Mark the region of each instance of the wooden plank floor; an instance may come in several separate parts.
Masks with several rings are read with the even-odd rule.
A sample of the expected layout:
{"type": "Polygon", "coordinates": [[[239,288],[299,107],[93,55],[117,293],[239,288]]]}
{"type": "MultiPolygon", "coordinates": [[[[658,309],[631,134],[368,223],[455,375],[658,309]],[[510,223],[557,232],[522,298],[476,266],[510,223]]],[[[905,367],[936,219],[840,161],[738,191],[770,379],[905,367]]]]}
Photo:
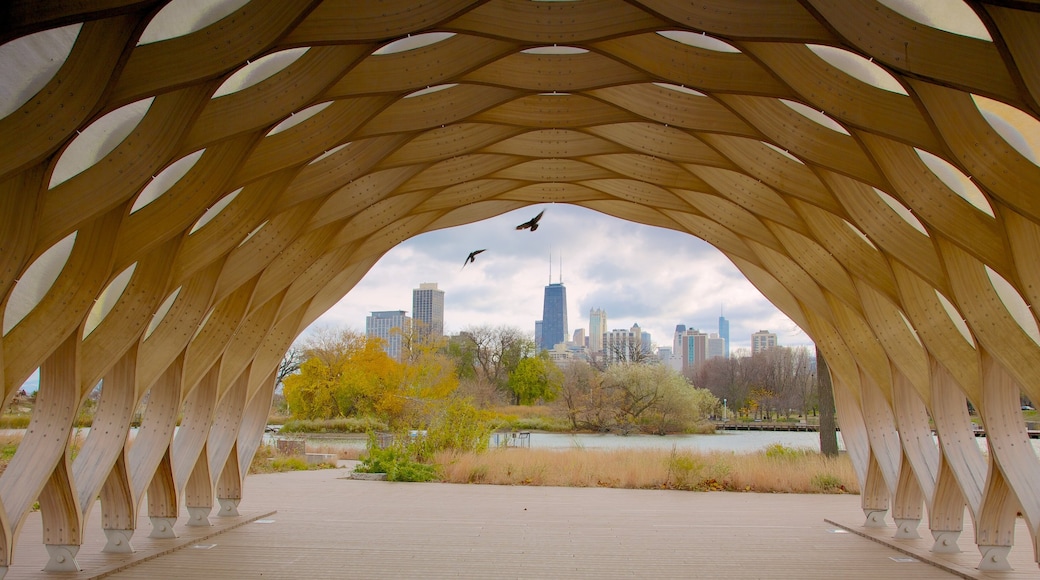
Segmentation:
{"type": "MultiPolygon", "coordinates": [[[[856,531],[863,530],[858,496],[709,493],[643,490],[392,483],[345,479],[346,469],[250,476],[241,508],[249,517],[212,520],[221,525],[242,524],[217,536],[183,539],[183,547],[109,575],[113,578],[621,578],[843,578],[998,578],[1006,580],[1039,577],[1023,524],[1019,530],[1020,546],[1011,552],[1016,572],[986,575],[974,570],[979,557],[976,549],[962,540],[964,565],[956,564],[945,570],[926,563],[927,547],[914,557],[825,521],[825,517],[856,531]],[[268,508],[278,512],[249,522],[268,508]]],[[[99,570],[57,575],[39,572],[46,558],[26,564],[33,554],[20,552],[8,578],[94,578],[99,570]]],[[[39,528],[22,535],[38,544],[39,528]]],[[[87,563],[90,546],[83,546],[80,562],[87,563]]],[[[881,539],[890,538],[895,527],[880,532],[881,539]]],[[[181,534],[199,529],[177,526],[181,534]]],[[[972,537],[969,528],[961,538],[972,537]]]]}

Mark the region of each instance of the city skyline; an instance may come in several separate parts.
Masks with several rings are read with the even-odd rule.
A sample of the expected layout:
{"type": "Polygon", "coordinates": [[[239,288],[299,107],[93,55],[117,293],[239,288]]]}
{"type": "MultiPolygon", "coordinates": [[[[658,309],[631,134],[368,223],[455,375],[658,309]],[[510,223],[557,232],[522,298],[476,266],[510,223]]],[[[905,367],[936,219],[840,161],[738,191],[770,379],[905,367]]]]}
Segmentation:
{"type": "Polygon", "coordinates": [[[546,258],[549,248],[565,262],[560,276],[568,288],[568,328],[589,328],[588,312],[599,308],[609,316],[606,331],[630,328],[634,323],[653,336],[657,346],[668,346],[676,324],[716,332],[721,307],[730,323],[731,351],[750,348],[751,334],[766,327],[777,333],[780,344],[787,346],[812,345],[807,335],[762,296],[723,254],[703,241],[683,233],[632,223],[576,206],[561,204],[547,204],[527,207],[469,225],[426,233],[404,242],[386,254],[350,292],[312,325],[362,329],[365,319],[372,311],[407,309],[414,289],[422,282],[436,282],[444,294],[444,333],[454,334],[471,325],[513,326],[533,336],[533,325],[542,313],[547,276],[546,258]],[[514,227],[545,209],[538,232],[516,231],[514,227]],[[471,250],[488,248],[475,262],[460,270],[459,266],[471,250]]]}

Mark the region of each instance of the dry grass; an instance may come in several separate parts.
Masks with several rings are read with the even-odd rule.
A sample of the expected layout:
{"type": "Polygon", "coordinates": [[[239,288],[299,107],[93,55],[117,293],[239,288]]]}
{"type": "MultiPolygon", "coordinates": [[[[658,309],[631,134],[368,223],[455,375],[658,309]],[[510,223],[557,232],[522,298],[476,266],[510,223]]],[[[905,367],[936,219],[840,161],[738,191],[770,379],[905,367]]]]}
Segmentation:
{"type": "Polygon", "coordinates": [[[703,454],[683,451],[638,450],[591,451],[586,450],[497,449],[484,453],[453,454],[443,453],[436,457],[444,482],[560,486],[744,491],[775,493],[859,493],[858,484],[850,461],[844,456],[832,459],[813,453],[796,453],[768,457],[766,453],[740,454],[721,452],[703,454]]]}
{"type": "Polygon", "coordinates": [[[545,405],[538,406],[512,405],[506,406],[497,406],[489,409],[494,413],[500,416],[510,416],[524,419],[546,417],[553,417],[554,413],[552,407],[545,405]]]}
{"type": "Polygon", "coordinates": [[[346,448],[325,444],[312,445],[308,444],[305,449],[307,453],[331,454],[336,455],[338,459],[347,460],[358,460],[365,451],[363,448],[346,448]]]}
{"type": "Polygon", "coordinates": [[[2,474],[13,457],[22,439],[22,435],[5,435],[0,437],[0,474],[2,474]]]}

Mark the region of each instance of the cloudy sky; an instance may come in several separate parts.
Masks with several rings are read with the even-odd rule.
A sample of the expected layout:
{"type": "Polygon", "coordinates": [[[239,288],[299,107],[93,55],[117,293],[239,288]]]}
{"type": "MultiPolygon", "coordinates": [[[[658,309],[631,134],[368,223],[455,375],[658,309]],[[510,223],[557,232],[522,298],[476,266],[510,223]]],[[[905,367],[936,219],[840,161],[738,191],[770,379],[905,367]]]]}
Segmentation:
{"type": "MultiPolygon", "coordinates": [[[[776,333],[781,346],[811,345],[811,340],[791,320],[772,305],[719,251],[697,238],[669,230],[632,223],[576,206],[556,204],[532,206],[473,224],[424,234],[407,241],[388,252],[349,294],[314,323],[304,334],[317,327],[350,328],[364,333],[366,315],[377,310],[411,310],[412,290],[422,282],[436,282],[445,293],[445,332],[452,334],[471,326],[502,325],[519,328],[533,338],[535,321],[541,319],[544,287],[549,281],[549,256],[552,251],[552,282],[559,282],[561,253],[563,258],[562,274],[568,297],[568,334],[581,326],[588,332],[590,308],[599,308],[607,311],[609,329],[629,328],[635,323],[651,334],[654,345],[670,346],[676,324],[716,333],[720,308],[730,322],[732,349],[750,348],[750,334],[764,328],[776,333]],[[537,232],[515,231],[515,226],[530,219],[542,209],[546,210],[537,232]],[[467,255],[476,249],[485,249],[473,263],[461,268],[467,255]]],[[[23,386],[31,392],[37,389],[38,375],[34,374],[23,386]]]]}
{"type": "Polygon", "coordinates": [[[720,308],[730,321],[732,348],[750,348],[750,334],[764,328],[776,333],[781,346],[809,345],[812,341],[787,317],[774,307],[719,251],[699,239],[673,231],[628,222],[573,205],[553,204],[532,206],[473,224],[425,234],[406,241],[386,254],[348,295],[311,326],[349,327],[364,332],[366,315],[375,310],[411,310],[412,290],[422,282],[436,282],[445,293],[445,332],[451,334],[472,326],[487,324],[518,327],[533,338],[535,321],[541,319],[544,287],[550,280],[550,250],[552,255],[552,283],[560,280],[562,254],[562,280],[567,289],[568,333],[587,327],[590,308],[606,309],[609,329],[630,328],[634,322],[651,334],[654,345],[670,346],[676,324],[716,333],[720,308]],[[547,210],[536,232],[514,230],[516,225],[533,217],[542,209],[547,210]],[[461,268],[467,255],[476,249],[486,249],[473,263],[461,268]]]}

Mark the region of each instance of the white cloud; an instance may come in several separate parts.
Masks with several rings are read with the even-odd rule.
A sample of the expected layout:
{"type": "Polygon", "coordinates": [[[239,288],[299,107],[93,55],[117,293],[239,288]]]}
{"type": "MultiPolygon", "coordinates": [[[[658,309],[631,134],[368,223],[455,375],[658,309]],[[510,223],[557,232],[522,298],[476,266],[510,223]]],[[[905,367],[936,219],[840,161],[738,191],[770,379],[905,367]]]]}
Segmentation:
{"type": "Polygon", "coordinates": [[[610,328],[627,328],[636,322],[660,345],[670,345],[676,323],[714,333],[721,308],[730,322],[732,348],[750,348],[750,334],[763,328],[776,332],[781,345],[811,344],[811,340],[757,290],[723,254],[705,242],[684,233],[632,223],[573,205],[556,204],[529,207],[464,226],[422,234],[390,250],[348,294],[314,324],[364,330],[366,316],[373,310],[411,310],[411,291],[422,282],[437,282],[445,294],[445,331],[450,333],[481,324],[515,326],[533,336],[535,319],[541,319],[543,288],[550,280],[550,247],[552,255],[552,282],[559,281],[561,253],[563,281],[567,289],[569,332],[587,326],[590,308],[606,309],[610,328]],[[547,209],[536,232],[514,230],[516,225],[533,217],[541,208],[547,209]],[[463,269],[467,254],[476,249],[487,249],[463,269]]]}

